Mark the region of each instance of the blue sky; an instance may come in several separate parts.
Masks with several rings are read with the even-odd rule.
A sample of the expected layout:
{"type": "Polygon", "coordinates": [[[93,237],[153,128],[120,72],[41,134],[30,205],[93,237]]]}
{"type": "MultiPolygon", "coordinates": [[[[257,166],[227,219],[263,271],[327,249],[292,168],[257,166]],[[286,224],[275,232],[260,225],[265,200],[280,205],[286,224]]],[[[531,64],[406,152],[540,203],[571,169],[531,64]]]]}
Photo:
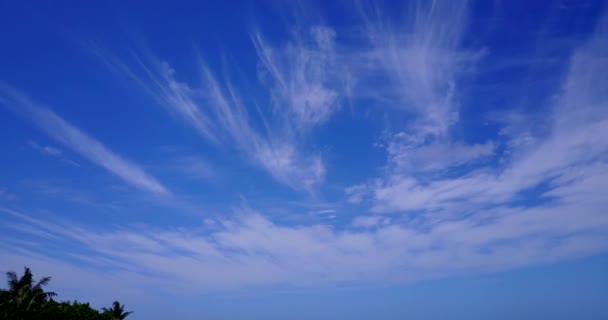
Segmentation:
{"type": "Polygon", "coordinates": [[[0,270],[20,270],[26,264],[38,275],[53,275],[52,288],[64,299],[90,300],[97,307],[118,299],[135,310],[132,319],[164,319],[178,315],[182,319],[336,319],[489,319],[603,319],[608,317],[608,224],[607,207],[608,167],[608,9],[603,1],[444,1],[293,3],[251,1],[212,3],[184,2],[171,3],[109,1],[94,5],[42,2],[0,3],[0,146],[0,270]]]}

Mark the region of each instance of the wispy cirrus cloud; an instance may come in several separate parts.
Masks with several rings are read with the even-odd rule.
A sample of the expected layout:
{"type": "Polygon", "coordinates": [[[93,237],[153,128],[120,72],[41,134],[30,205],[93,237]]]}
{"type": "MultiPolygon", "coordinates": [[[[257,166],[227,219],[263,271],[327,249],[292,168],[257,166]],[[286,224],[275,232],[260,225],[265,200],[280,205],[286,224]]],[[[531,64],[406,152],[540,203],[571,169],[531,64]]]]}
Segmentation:
{"type": "MultiPolygon", "coordinates": [[[[575,193],[587,190],[586,183],[596,183],[595,175],[604,176],[606,155],[608,151],[608,122],[607,103],[606,62],[605,53],[608,47],[608,43],[605,39],[608,29],[604,18],[599,24],[595,33],[584,46],[575,51],[570,60],[570,67],[560,91],[553,100],[547,122],[547,129],[540,134],[534,135],[533,130],[509,130],[507,149],[500,159],[500,166],[475,166],[456,175],[426,177],[423,181],[407,172],[390,171],[385,178],[376,182],[373,189],[374,209],[379,212],[428,210],[452,210],[454,215],[463,210],[478,210],[488,206],[516,201],[521,193],[541,187],[540,195],[530,203],[564,194],[555,190],[570,190],[575,193]]],[[[491,149],[469,149],[465,158],[473,159],[491,149]]],[[[426,146],[406,152],[400,152],[405,158],[418,156],[420,150],[425,151],[426,146]]],[[[448,152],[447,164],[459,158],[458,153],[448,152]]],[[[395,160],[389,147],[389,159],[395,160]]],[[[520,125],[527,123],[533,126],[531,122],[519,121],[520,125]]],[[[555,201],[566,201],[558,197],[555,201]]]]}
{"type": "MultiPolygon", "coordinates": [[[[606,186],[606,171],[598,167],[601,176],[590,175],[581,180],[575,189],[596,190],[583,197],[564,186],[556,189],[563,201],[558,204],[545,204],[527,208],[503,206],[487,209],[481,214],[446,220],[414,220],[392,219],[376,216],[360,216],[352,220],[352,228],[337,229],[325,224],[284,225],[274,222],[261,213],[247,209],[237,209],[231,218],[218,219],[187,229],[115,226],[102,232],[92,232],[85,227],[66,223],[42,223],[23,213],[2,209],[12,219],[29,223],[35,230],[18,228],[18,223],[6,224],[7,234],[24,233],[36,237],[28,253],[40,242],[47,244],[58,242],[84,256],[95,255],[96,260],[77,259],[78,265],[88,268],[100,267],[120,273],[136,273],[152,276],[166,292],[200,292],[264,285],[324,286],[353,283],[399,283],[466,273],[496,271],[526,265],[579,257],[605,251],[608,237],[608,221],[597,206],[607,204],[600,190],[606,186]]],[[[50,254],[45,257],[69,268],[71,264],[50,254]]],[[[3,257],[24,255],[7,248],[3,257]]],[[[4,268],[10,268],[6,258],[4,268]]]]}
{"type": "MultiPolygon", "coordinates": [[[[396,125],[386,130],[381,147],[386,149],[387,159],[386,168],[387,178],[345,188],[348,203],[360,203],[372,193],[377,201],[374,209],[379,212],[398,208],[384,205],[380,199],[393,199],[413,210],[424,209],[428,202],[433,200],[434,194],[425,192],[414,197],[400,196],[407,190],[414,191],[450,170],[493,159],[498,145],[493,141],[471,144],[463,141],[452,134],[459,120],[461,98],[459,90],[475,64],[483,55],[484,49],[471,50],[462,44],[469,20],[469,2],[455,3],[447,1],[414,1],[404,5],[405,16],[396,19],[377,4],[360,2],[358,6],[364,38],[358,40],[364,49],[359,52],[340,59],[351,64],[356,80],[353,97],[395,110],[402,115],[396,125]],[[417,180],[424,176],[424,183],[417,180]]],[[[454,186],[445,186],[450,190],[454,186]]]]}
{"type": "Polygon", "coordinates": [[[469,4],[461,2],[457,3],[446,1],[415,1],[407,4],[407,15],[397,22],[385,15],[379,6],[360,4],[360,10],[365,26],[365,33],[370,45],[367,67],[368,78],[372,79],[381,90],[385,103],[409,112],[415,115],[413,123],[409,123],[408,134],[413,143],[422,143],[431,138],[441,138],[458,119],[457,79],[467,67],[477,59],[480,54],[463,50],[461,43],[468,19],[469,4]]]}
{"type": "Polygon", "coordinates": [[[78,163],[66,157],[61,149],[51,146],[47,145],[43,146],[31,140],[26,144],[30,147],[46,156],[53,157],[58,159],[68,164],[75,166],[79,166],[78,163]]]}
{"type": "Polygon", "coordinates": [[[495,145],[491,142],[481,144],[469,145],[465,145],[461,143],[435,143],[428,145],[413,147],[409,143],[401,141],[402,134],[396,134],[387,145],[388,161],[393,170],[403,173],[424,172],[435,171],[461,165],[485,158],[491,157],[494,153],[495,145]]]}
{"type": "Polygon", "coordinates": [[[162,195],[170,194],[169,190],[154,178],[132,162],[124,159],[110,150],[101,143],[64,120],[51,110],[37,104],[21,93],[11,87],[4,85],[0,85],[0,102],[8,108],[31,122],[50,137],[95,164],[103,168],[130,184],[140,189],[162,195]]]}
{"type": "Polygon", "coordinates": [[[419,151],[419,157],[440,151],[460,153],[457,163],[467,162],[472,153],[486,152],[491,142],[482,151],[480,146],[470,146],[452,140],[446,133],[458,118],[455,82],[461,72],[479,55],[459,49],[459,43],[466,23],[467,5],[453,5],[443,2],[431,5],[421,2],[413,5],[413,16],[404,23],[392,23],[376,9],[377,15],[361,15],[365,27],[363,35],[351,39],[357,46],[338,43],[335,29],[321,24],[292,26],[289,40],[278,44],[266,39],[261,32],[253,32],[252,41],[259,60],[258,81],[268,92],[269,100],[265,108],[245,103],[228,78],[219,80],[204,62],[193,63],[200,71],[201,83],[196,85],[178,80],[176,71],[167,62],[157,58],[147,49],[132,50],[131,62],[114,56],[95,45],[89,45],[90,51],[112,70],[131,79],[170,111],[186,122],[210,142],[219,146],[236,146],[248,160],[260,166],[278,181],[295,189],[312,190],[324,180],[326,173],[325,162],[319,153],[304,151],[300,139],[312,129],[324,123],[347,102],[365,101],[393,108],[412,114],[408,128],[395,133],[395,147],[398,139],[403,149],[438,143],[437,147],[429,146],[427,152],[419,151]],[[252,127],[253,117],[264,124],[262,130],[252,127]],[[249,115],[248,110],[257,110],[258,114],[249,115]]]}
{"type": "Polygon", "coordinates": [[[233,147],[240,151],[251,162],[258,165],[278,181],[294,189],[311,191],[325,178],[325,165],[320,155],[303,153],[293,135],[287,130],[290,126],[284,126],[280,123],[275,125],[266,122],[266,133],[251,126],[248,110],[239,94],[228,80],[221,84],[201,57],[198,62],[193,63],[200,71],[202,82],[196,87],[177,80],[175,70],[166,62],[159,60],[151,53],[145,50],[141,53],[133,53],[135,63],[130,65],[96,47],[90,47],[91,51],[113,70],[127,76],[151,95],[163,106],[181,118],[200,133],[203,137],[216,146],[229,149],[233,147]]]}
{"type": "Polygon", "coordinates": [[[344,94],[348,92],[350,83],[349,70],[341,63],[335,39],[336,33],[332,28],[320,26],[309,27],[306,31],[294,30],[293,42],[287,44],[282,47],[271,46],[258,31],[252,37],[262,68],[259,75],[262,82],[268,83],[271,89],[273,108],[280,113],[284,113],[287,119],[292,119],[296,127],[303,129],[316,125],[321,124],[329,119],[331,115],[339,110],[345,98],[344,94]]]}
{"type": "Polygon", "coordinates": [[[350,203],[356,204],[357,203],[361,203],[368,193],[369,192],[369,188],[367,184],[363,183],[361,184],[355,185],[348,187],[344,190],[344,192],[347,198],[347,202],[350,203]]]}

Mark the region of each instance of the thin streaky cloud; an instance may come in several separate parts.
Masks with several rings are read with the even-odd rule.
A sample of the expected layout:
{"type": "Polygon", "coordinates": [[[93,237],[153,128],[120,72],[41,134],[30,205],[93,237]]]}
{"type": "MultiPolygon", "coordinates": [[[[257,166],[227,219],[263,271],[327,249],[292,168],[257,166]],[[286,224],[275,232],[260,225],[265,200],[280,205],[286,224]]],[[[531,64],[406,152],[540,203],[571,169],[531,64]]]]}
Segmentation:
{"type": "Polygon", "coordinates": [[[0,102],[35,125],[50,137],[88,160],[120,178],[129,184],[146,191],[161,195],[169,195],[170,191],[164,187],[161,183],[138,166],[116,154],[110,150],[100,142],[64,120],[52,111],[37,104],[21,93],[7,85],[0,85],[0,102]]]}
{"type": "Polygon", "coordinates": [[[65,156],[64,152],[59,148],[47,145],[41,145],[35,142],[36,141],[29,140],[27,144],[28,146],[46,156],[53,157],[58,159],[63,162],[77,167],[80,166],[78,163],[72,160],[65,156]]]}
{"type": "MultiPolygon", "coordinates": [[[[514,150],[508,150],[513,156],[505,156],[501,166],[478,166],[457,176],[429,178],[424,181],[398,171],[392,171],[373,186],[374,210],[379,212],[412,211],[425,209],[458,211],[459,208],[471,209],[512,202],[521,193],[544,184],[549,188],[543,196],[561,194],[555,190],[574,190],[577,183],[590,180],[592,176],[602,173],[600,169],[605,167],[603,160],[608,151],[608,102],[606,78],[607,68],[605,53],[607,49],[608,18],[600,22],[596,32],[586,43],[575,51],[571,57],[567,75],[550,109],[547,134],[530,137],[526,129],[521,133],[524,137],[515,135],[512,139],[517,141],[527,138],[527,143],[506,143],[514,150]]],[[[466,151],[467,157],[482,155],[492,149],[482,147],[474,152],[466,151]]],[[[412,156],[424,149],[412,151],[412,156]]]]}
{"type": "Polygon", "coordinates": [[[347,91],[348,73],[338,62],[339,58],[335,41],[336,33],[332,28],[321,26],[314,26],[303,32],[295,32],[294,41],[281,47],[271,47],[259,32],[252,34],[252,40],[262,67],[259,77],[261,81],[268,84],[270,88],[274,110],[281,113],[286,113],[285,118],[292,119],[296,126],[303,129],[326,122],[330,117],[340,109],[342,93],[347,91]]]}
{"type": "Polygon", "coordinates": [[[213,143],[217,144],[221,142],[216,134],[217,130],[210,116],[203,111],[191,97],[194,92],[186,83],[179,82],[175,78],[175,72],[168,63],[158,59],[146,49],[129,51],[135,63],[133,65],[129,65],[97,45],[90,43],[84,47],[104,65],[113,72],[120,75],[125,75],[142,89],[173,114],[181,118],[196,129],[198,133],[213,143]]]}
{"type": "Polygon", "coordinates": [[[466,29],[469,8],[468,2],[434,1],[416,1],[406,4],[410,7],[408,18],[397,22],[393,21],[379,7],[372,5],[372,10],[359,3],[365,34],[371,47],[367,54],[366,73],[374,76],[377,82],[379,78],[384,86],[378,86],[384,96],[391,100],[392,105],[415,115],[413,122],[403,134],[407,134],[414,145],[418,145],[434,139],[448,139],[449,130],[459,118],[457,94],[457,78],[465,68],[479,58],[480,53],[460,50],[460,43],[466,29]]]}
{"type": "MultiPolygon", "coordinates": [[[[431,221],[423,230],[414,224],[395,221],[381,216],[359,216],[352,220],[353,229],[337,230],[326,224],[296,226],[277,223],[258,212],[247,209],[237,209],[232,218],[219,220],[214,223],[218,229],[203,233],[192,230],[176,230],[141,226],[137,228],[116,226],[101,233],[73,224],[36,223],[36,219],[21,213],[0,209],[20,222],[27,222],[35,228],[22,229],[18,223],[7,225],[10,231],[40,236],[40,241],[63,241],[67,239],[82,250],[103,259],[96,261],[110,267],[120,266],[120,272],[141,272],[158,276],[161,282],[188,292],[203,292],[226,288],[245,288],[258,285],[273,285],[326,286],[356,281],[362,283],[400,283],[473,272],[488,272],[508,269],[533,263],[544,263],[594,254],[607,249],[608,221],[603,213],[592,208],[607,201],[596,191],[587,198],[577,198],[567,191],[566,201],[558,206],[544,205],[531,208],[511,208],[503,205],[486,211],[492,219],[484,222],[481,216],[463,217],[457,220],[431,221]],[[62,236],[55,239],[41,230],[62,236]],[[454,252],[459,252],[458,259],[454,259],[454,252]]],[[[584,179],[575,188],[605,187],[605,172],[602,179],[584,179]]]]}
{"type": "Polygon", "coordinates": [[[217,120],[219,133],[246,155],[252,161],[264,169],[276,180],[294,189],[312,192],[317,185],[324,179],[325,169],[323,161],[319,156],[302,154],[298,149],[297,143],[288,132],[283,131],[281,127],[277,128],[279,133],[261,132],[253,128],[250,124],[249,117],[242,99],[228,79],[223,86],[213,74],[209,67],[203,61],[202,57],[199,57],[203,82],[201,90],[212,113],[209,116],[217,120]]]}
{"type": "Polygon", "coordinates": [[[168,63],[157,58],[145,48],[142,53],[136,52],[132,54],[136,61],[132,66],[96,47],[90,47],[94,54],[111,70],[126,75],[141,87],[172,113],[177,115],[214,145],[220,148],[235,148],[243,154],[247,160],[259,166],[267,172],[276,180],[294,189],[312,192],[323,180],[325,176],[324,162],[320,156],[303,154],[298,148],[298,144],[287,130],[290,126],[278,125],[273,126],[273,131],[261,132],[251,126],[248,112],[239,94],[228,80],[222,85],[200,55],[197,60],[200,72],[201,84],[197,87],[176,80],[176,72],[168,63]]]}

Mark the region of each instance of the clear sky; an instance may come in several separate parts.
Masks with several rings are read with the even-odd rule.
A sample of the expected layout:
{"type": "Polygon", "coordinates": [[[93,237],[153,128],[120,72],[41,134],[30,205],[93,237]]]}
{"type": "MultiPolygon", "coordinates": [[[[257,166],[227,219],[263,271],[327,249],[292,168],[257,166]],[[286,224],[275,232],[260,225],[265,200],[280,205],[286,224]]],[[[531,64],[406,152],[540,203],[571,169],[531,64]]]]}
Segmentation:
{"type": "Polygon", "coordinates": [[[608,319],[608,20],[607,1],[316,1],[165,1],[0,1],[0,271],[21,270],[25,264],[38,276],[53,275],[52,288],[63,299],[89,300],[97,308],[118,299],[136,312],[128,319],[608,319]]]}

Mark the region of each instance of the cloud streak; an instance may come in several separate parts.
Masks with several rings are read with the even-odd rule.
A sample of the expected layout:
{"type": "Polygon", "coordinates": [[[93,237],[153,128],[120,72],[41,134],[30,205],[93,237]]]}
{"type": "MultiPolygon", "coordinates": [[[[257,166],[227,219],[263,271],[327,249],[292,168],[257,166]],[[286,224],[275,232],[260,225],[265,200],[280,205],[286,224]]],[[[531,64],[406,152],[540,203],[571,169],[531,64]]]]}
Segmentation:
{"type": "MultiPolygon", "coordinates": [[[[234,218],[215,220],[213,224],[195,226],[189,230],[148,227],[132,228],[117,226],[100,233],[72,224],[37,223],[35,219],[23,214],[1,209],[15,219],[30,223],[36,230],[25,230],[14,228],[12,223],[5,225],[11,232],[26,233],[45,243],[60,241],[62,246],[97,257],[96,264],[123,273],[147,274],[164,281],[161,286],[163,290],[181,292],[200,292],[268,285],[323,286],[354,283],[399,283],[473,272],[489,272],[538,263],[543,263],[595,254],[608,249],[608,220],[597,207],[608,203],[598,190],[581,198],[566,188],[555,189],[566,194],[559,205],[549,204],[529,208],[501,206],[476,215],[453,220],[435,221],[402,221],[370,216],[356,217],[352,223],[353,227],[339,230],[323,224],[289,226],[273,222],[258,212],[247,209],[239,209],[234,212],[234,218]]],[[[602,190],[607,180],[605,169],[600,176],[587,176],[575,188],[602,190]]],[[[92,267],[88,261],[79,261],[86,266],[92,267]]]]}
{"type": "Polygon", "coordinates": [[[50,146],[42,146],[35,142],[30,140],[29,142],[28,140],[28,146],[41,153],[47,156],[56,158],[68,164],[75,166],[79,166],[79,164],[72,160],[67,158],[64,154],[62,150],[58,148],[50,146]]]}
{"type": "Polygon", "coordinates": [[[90,50],[108,67],[122,75],[126,75],[156,99],[160,104],[185,121],[211,143],[223,149],[230,149],[232,145],[251,162],[262,168],[278,181],[294,189],[312,192],[325,178],[325,165],[320,155],[304,153],[298,149],[298,144],[286,127],[279,125],[272,126],[267,122],[266,132],[253,128],[247,110],[239,94],[228,80],[222,86],[200,56],[198,65],[202,81],[200,86],[195,87],[176,80],[176,73],[167,62],[161,61],[148,51],[133,54],[136,63],[131,66],[94,46],[90,50]]]}
{"type": "Polygon", "coordinates": [[[367,36],[371,48],[367,56],[369,60],[367,73],[375,76],[370,78],[388,88],[382,92],[393,100],[393,105],[416,115],[415,122],[411,124],[411,131],[407,133],[418,143],[430,138],[443,137],[458,118],[458,107],[456,101],[456,78],[477,58],[476,54],[464,51],[459,47],[468,18],[468,3],[456,3],[448,1],[416,1],[409,4],[408,16],[397,23],[386,17],[379,7],[368,8],[362,5],[360,6],[367,36]]]}
{"type": "Polygon", "coordinates": [[[95,164],[103,168],[129,184],[143,190],[161,195],[169,195],[170,193],[163,185],[135,164],[124,159],[110,150],[101,143],[64,120],[52,111],[37,104],[24,95],[12,88],[5,85],[0,85],[0,102],[8,108],[25,118],[50,137],[95,164]]]}
{"type": "Polygon", "coordinates": [[[342,94],[348,90],[349,73],[338,61],[340,56],[337,51],[335,40],[336,34],[332,28],[319,26],[309,28],[306,32],[295,32],[294,41],[282,47],[271,47],[260,33],[255,33],[252,37],[262,68],[259,76],[262,82],[268,82],[271,88],[272,102],[275,110],[286,115],[285,117],[292,120],[298,128],[303,129],[326,122],[332,114],[340,110],[342,94]]]}
{"type": "MultiPolygon", "coordinates": [[[[374,190],[374,210],[378,212],[451,209],[464,206],[467,210],[514,201],[520,193],[546,184],[548,192],[574,183],[603,167],[608,148],[608,114],[605,110],[608,106],[607,86],[604,74],[607,64],[604,55],[608,47],[608,43],[604,38],[608,34],[605,21],[602,21],[593,37],[573,54],[568,74],[560,91],[555,100],[549,120],[549,133],[530,137],[527,131],[522,132],[528,142],[524,144],[518,143],[507,143],[511,148],[505,153],[502,165],[497,167],[477,166],[459,175],[447,177],[441,176],[432,176],[420,179],[408,172],[390,171],[386,178],[376,183],[374,190]]],[[[408,163],[429,151],[424,147],[404,152],[397,148],[396,157],[394,147],[388,146],[389,160],[398,163],[394,166],[399,168],[402,162],[408,163]]],[[[460,158],[473,159],[490,151],[489,147],[468,147],[467,152],[445,152],[447,162],[458,162],[460,158]]],[[[426,161],[421,168],[433,165],[433,161],[426,161]]],[[[518,141],[525,138],[516,135],[510,138],[518,141]]],[[[436,153],[433,158],[443,160],[436,153]]]]}

